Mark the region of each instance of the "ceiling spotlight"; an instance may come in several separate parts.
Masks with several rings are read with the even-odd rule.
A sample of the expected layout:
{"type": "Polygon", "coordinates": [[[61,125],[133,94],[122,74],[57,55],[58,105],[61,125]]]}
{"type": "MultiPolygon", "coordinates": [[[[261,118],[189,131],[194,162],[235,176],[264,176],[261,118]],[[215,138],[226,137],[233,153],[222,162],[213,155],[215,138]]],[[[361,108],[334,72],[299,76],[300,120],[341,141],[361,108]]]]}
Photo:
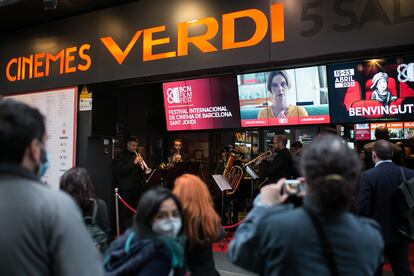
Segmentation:
{"type": "Polygon", "coordinates": [[[44,0],[44,9],[47,10],[53,10],[57,8],[58,0],[44,0]]]}

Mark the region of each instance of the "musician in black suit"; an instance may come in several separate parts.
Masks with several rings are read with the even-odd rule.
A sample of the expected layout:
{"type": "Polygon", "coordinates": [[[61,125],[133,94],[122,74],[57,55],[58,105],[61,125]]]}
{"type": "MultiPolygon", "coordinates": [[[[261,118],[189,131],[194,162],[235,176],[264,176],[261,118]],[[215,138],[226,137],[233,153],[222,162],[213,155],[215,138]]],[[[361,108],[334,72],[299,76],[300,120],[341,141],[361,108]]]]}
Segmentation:
{"type": "Polygon", "coordinates": [[[276,183],[280,179],[284,177],[289,178],[293,177],[294,171],[294,162],[292,156],[290,152],[286,147],[287,141],[287,137],[284,135],[275,135],[272,140],[272,149],[273,155],[268,159],[266,159],[260,163],[260,170],[261,178],[268,178],[268,183],[276,183]]]}
{"type": "MultiPolygon", "coordinates": [[[[117,159],[115,162],[115,184],[119,189],[120,196],[131,206],[135,208],[140,197],[143,194],[145,185],[145,177],[143,165],[143,160],[138,151],[138,138],[135,136],[129,136],[126,146],[126,149],[119,154],[117,159]]],[[[129,227],[132,220],[132,214],[125,206],[121,206],[120,213],[121,226],[124,230],[129,227]]]]}
{"type": "MultiPolygon", "coordinates": [[[[372,218],[380,224],[382,229],[382,233],[385,243],[384,253],[387,256],[395,275],[412,275],[409,269],[408,256],[408,240],[399,233],[396,229],[393,218],[395,218],[393,197],[397,187],[402,183],[403,179],[400,167],[392,162],[393,152],[393,148],[391,144],[385,140],[380,140],[375,143],[372,153],[372,157],[375,167],[368,170],[362,174],[359,189],[357,203],[357,208],[360,215],[372,218]]],[[[414,171],[403,167],[404,173],[407,179],[414,177],[414,171]]],[[[382,275],[382,265],[377,271],[376,275],[382,275]]]]}

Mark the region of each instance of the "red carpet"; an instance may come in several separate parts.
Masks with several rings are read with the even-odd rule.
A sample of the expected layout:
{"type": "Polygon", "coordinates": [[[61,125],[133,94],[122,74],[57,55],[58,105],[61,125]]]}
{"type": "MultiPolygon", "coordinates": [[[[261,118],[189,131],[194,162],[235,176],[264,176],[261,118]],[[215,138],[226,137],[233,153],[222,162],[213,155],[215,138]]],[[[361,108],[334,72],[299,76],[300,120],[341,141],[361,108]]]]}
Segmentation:
{"type": "MultiPolygon", "coordinates": [[[[410,243],[409,250],[409,262],[411,270],[412,271],[414,271],[414,243],[410,243]]],[[[390,265],[386,260],[386,263],[384,265],[384,271],[387,272],[391,272],[392,270],[390,265]]]]}
{"type": "Polygon", "coordinates": [[[213,252],[227,252],[229,244],[232,238],[231,236],[229,237],[227,237],[223,240],[219,242],[213,244],[213,252]]]}

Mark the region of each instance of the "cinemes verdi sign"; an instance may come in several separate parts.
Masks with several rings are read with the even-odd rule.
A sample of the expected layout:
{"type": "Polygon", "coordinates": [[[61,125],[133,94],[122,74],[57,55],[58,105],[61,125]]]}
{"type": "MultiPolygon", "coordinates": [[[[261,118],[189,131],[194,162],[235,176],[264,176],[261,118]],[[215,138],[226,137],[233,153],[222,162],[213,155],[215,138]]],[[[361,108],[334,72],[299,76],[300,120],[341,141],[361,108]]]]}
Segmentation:
{"type": "MultiPolygon", "coordinates": [[[[188,45],[192,44],[203,53],[214,52],[221,50],[229,50],[237,48],[251,47],[261,42],[267,34],[270,24],[271,40],[273,44],[284,40],[283,4],[279,3],[271,5],[270,14],[270,19],[268,19],[265,13],[258,9],[251,9],[223,14],[221,20],[211,17],[177,23],[177,41],[176,50],[162,53],[154,53],[153,50],[157,45],[170,44],[170,38],[166,37],[154,39],[154,34],[164,32],[168,26],[164,25],[138,30],[133,35],[125,48],[121,48],[113,37],[110,36],[100,37],[100,41],[111,56],[121,65],[132,50],[142,50],[142,62],[171,58],[188,55],[188,45]],[[255,26],[255,31],[247,40],[241,41],[235,41],[235,30],[237,21],[242,18],[247,18],[253,21],[255,26]],[[189,28],[196,25],[205,25],[205,33],[197,36],[189,36],[189,28]],[[219,25],[221,25],[222,33],[222,39],[221,48],[219,49],[210,42],[218,33],[219,29],[219,25]],[[138,41],[141,37],[141,44],[138,46],[138,41]]],[[[91,57],[88,53],[93,50],[90,43],[86,43],[79,46],[69,47],[61,50],[57,53],[43,52],[35,53],[28,56],[14,57],[9,60],[6,66],[6,76],[8,81],[13,82],[27,79],[48,77],[50,74],[51,63],[58,63],[59,75],[71,73],[78,71],[86,71],[90,69],[93,63],[91,57]],[[75,58],[79,61],[76,65],[75,58]]]]}
{"type": "Polygon", "coordinates": [[[413,49],[414,40],[411,34],[414,27],[414,1],[410,0],[227,0],[141,0],[108,9],[85,14],[10,33],[3,34],[0,44],[0,93],[4,94],[118,80],[152,77],[168,80],[168,75],[195,72],[208,73],[220,68],[232,70],[251,70],[251,65],[275,66],[288,64],[295,65],[303,62],[323,62],[342,58],[344,53],[373,53],[382,54],[383,49],[413,49]]]}

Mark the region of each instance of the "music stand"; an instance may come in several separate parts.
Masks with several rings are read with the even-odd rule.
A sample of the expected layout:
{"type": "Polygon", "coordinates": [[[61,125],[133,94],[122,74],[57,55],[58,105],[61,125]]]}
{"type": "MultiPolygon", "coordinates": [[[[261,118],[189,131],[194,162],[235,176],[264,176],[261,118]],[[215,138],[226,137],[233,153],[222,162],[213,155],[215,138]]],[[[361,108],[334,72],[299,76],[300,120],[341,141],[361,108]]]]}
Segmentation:
{"type": "Polygon", "coordinates": [[[245,165],[245,169],[247,173],[251,178],[251,184],[250,182],[251,188],[251,192],[250,190],[251,196],[250,201],[250,205],[253,206],[254,186],[254,181],[257,179],[259,179],[259,177],[254,170],[250,165],[246,166],[245,165]]]}
{"type": "Polygon", "coordinates": [[[232,190],[232,188],[225,177],[223,176],[225,175],[212,175],[213,178],[215,182],[219,188],[222,194],[222,202],[221,216],[223,220],[224,214],[224,192],[228,190],[232,190]]]}

